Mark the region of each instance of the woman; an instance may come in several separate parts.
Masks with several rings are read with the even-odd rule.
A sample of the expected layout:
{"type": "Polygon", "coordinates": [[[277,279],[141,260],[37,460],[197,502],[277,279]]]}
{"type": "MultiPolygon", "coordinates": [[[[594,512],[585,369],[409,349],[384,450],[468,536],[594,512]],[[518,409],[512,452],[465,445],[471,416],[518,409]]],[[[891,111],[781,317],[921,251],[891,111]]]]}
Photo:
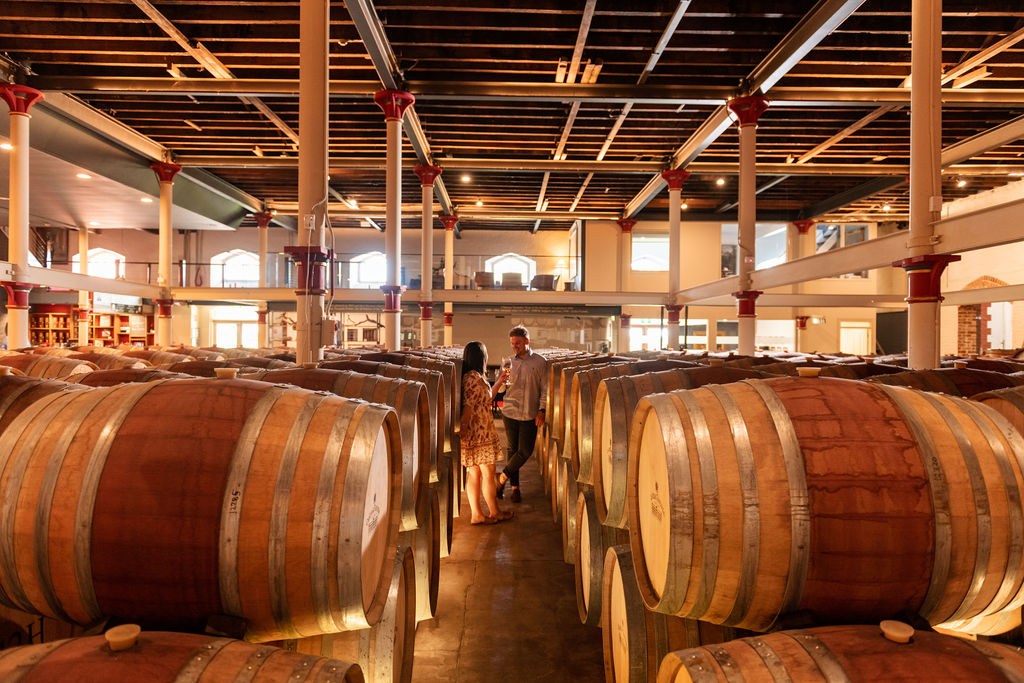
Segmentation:
{"type": "Polygon", "coordinates": [[[471,525],[492,524],[512,518],[514,513],[499,509],[496,498],[495,462],[502,459],[502,450],[495,428],[491,407],[499,385],[491,390],[484,376],[487,358],[487,350],[483,343],[474,340],[464,347],[462,370],[462,409],[460,427],[461,463],[466,469],[466,489],[471,511],[471,525]],[[490,515],[483,515],[480,504],[481,487],[490,515]]]}

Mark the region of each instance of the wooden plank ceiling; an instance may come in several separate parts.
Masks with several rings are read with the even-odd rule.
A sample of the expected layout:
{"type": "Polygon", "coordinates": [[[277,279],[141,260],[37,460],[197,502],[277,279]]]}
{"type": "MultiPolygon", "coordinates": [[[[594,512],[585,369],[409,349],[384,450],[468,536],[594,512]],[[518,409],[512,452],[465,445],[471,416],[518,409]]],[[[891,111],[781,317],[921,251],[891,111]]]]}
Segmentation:
{"type": "MultiPolygon", "coordinates": [[[[372,54],[383,46],[366,44],[353,16],[374,10],[398,67],[391,77],[418,97],[415,107],[433,161],[444,168],[443,180],[453,207],[463,218],[460,229],[567,229],[575,214],[621,216],[682,147],[700,138],[702,126],[819,4],[856,9],[809,50],[766,94],[774,102],[759,121],[757,158],[773,172],[759,174],[758,213],[762,219],[905,220],[908,208],[909,109],[902,85],[910,72],[910,1],[818,2],[795,0],[648,0],[641,2],[526,0],[449,0],[443,3],[354,0],[331,3],[331,44],[330,161],[332,189],[369,213],[384,205],[384,119],[371,94],[382,87],[372,54]],[[877,102],[864,88],[877,89],[904,102],[877,102]]],[[[46,89],[65,90],[164,146],[183,164],[203,166],[257,198],[277,202],[297,201],[297,147],[285,129],[298,130],[299,10],[298,1],[239,0],[6,0],[0,23],[1,48],[24,83],[46,89]]],[[[964,64],[974,82],[948,81],[962,101],[947,103],[943,111],[944,148],[1024,115],[1021,84],[1024,71],[1024,13],[1007,0],[944,0],[943,72],[964,64]]],[[[683,193],[687,213],[719,221],[731,217],[736,199],[737,131],[731,125],[692,160],[683,193]]],[[[1018,138],[966,161],[943,177],[946,200],[1005,184],[1024,169],[1024,143],[1018,138]]],[[[663,217],[667,210],[667,191],[642,202],[638,217],[663,217]]],[[[404,201],[419,202],[419,180],[410,172],[404,174],[404,201]]],[[[333,225],[358,225],[359,217],[338,215],[333,225]]],[[[418,213],[406,216],[409,227],[419,225],[418,213]]],[[[406,163],[416,162],[407,142],[406,163]]]]}

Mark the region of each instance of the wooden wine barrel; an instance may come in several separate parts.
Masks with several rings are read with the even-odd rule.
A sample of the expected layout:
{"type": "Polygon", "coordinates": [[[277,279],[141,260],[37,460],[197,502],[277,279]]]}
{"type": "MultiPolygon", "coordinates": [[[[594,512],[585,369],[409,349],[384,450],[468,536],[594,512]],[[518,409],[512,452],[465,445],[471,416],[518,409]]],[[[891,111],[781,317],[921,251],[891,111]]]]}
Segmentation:
{"type": "Polygon", "coordinates": [[[399,536],[399,545],[409,545],[413,549],[416,577],[416,622],[431,619],[436,615],[439,585],[441,533],[440,517],[441,509],[437,487],[431,485],[428,490],[426,510],[423,517],[423,521],[416,530],[401,532],[399,536]]]}
{"type": "Polygon", "coordinates": [[[671,651],[703,645],[722,643],[753,634],[748,631],[653,612],[645,607],[637,587],[631,552],[627,543],[608,548],[604,560],[602,580],[602,608],[601,621],[605,677],[607,683],[654,683],[663,657],[671,651]]]}
{"type": "Polygon", "coordinates": [[[205,360],[197,359],[192,361],[177,363],[168,367],[166,371],[198,377],[206,377],[211,378],[216,377],[216,369],[221,368],[234,368],[238,370],[238,375],[249,379],[252,375],[265,371],[259,368],[246,366],[239,366],[226,360],[205,360]]]}
{"type": "Polygon", "coordinates": [[[751,356],[734,354],[730,354],[724,358],[724,367],[738,368],[743,369],[761,369],[761,366],[772,366],[780,364],[780,358],[773,356],[751,356]]]}
{"type": "Polygon", "coordinates": [[[27,354],[0,356],[0,365],[5,365],[13,368],[21,372],[26,376],[44,379],[71,379],[78,375],[90,373],[97,370],[97,366],[90,362],[54,356],[27,354]]]}
{"type": "Polygon", "coordinates": [[[935,630],[953,635],[968,634],[979,636],[993,636],[1003,634],[1020,628],[1022,621],[1021,606],[1017,605],[993,614],[960,621],[948,622],[935,630]]]}
{"type": "Polygon", "coordinates": [[[190,356],[197,360],[214,361],[221,361],[226,360],[225,354],[219,351],[215,351],[185,346],[150,346],[151,350],[165,351],[190,356]]]}
{"type": "Polygon", "coordinates": [[[439,536],[440,542],[439,555],[443,558],[449,556],[452,548],[454,523],[453,504],[453,496],[452,491],[454,484],[452,480],[454,476],[454,470],[451,458],[446,455],[440,455],[438,459],[438,482],[432,483],[432,487],[436,489],[440,508],[439,515],[439,523],[440,529],[439,536]]]}
{"type": "Polygon", "coordinates": [[[260,371],[245,378],[283,384],[287,384],[317,391],[325,391],[347,398],[355,398],[390,406],[397,412],[401,434],[402,450],[402,487],[400,532],[417,528],[426,503],[426,495],[430,477],[430,418],[425,385],[419,382],[346,371],[315,368],[297,368],[293,369],[260,371]]]}
{"type": "Polygon", "coordinates": [[[563,459],[557,460],[563,469],[564,484],[560,486],[561,492],[560,517],[559,521],[561,528],[561,532],[563,552],[563,561],[569,564],[575,564],[576,560],[576,503],[578,499],[581,486],[575,479],[569,475],[568,462],[563,459]]]}
{"type": "Polygon", "coordinates": [[[53,394],[85,390],[83,386],[58,380],[51,380],[12,375],[2,375],[0,379],[0,435],[4,432],[14,419],[35,402],[53,394]]]}
{"type": "Polygon", "coordinates": [[[860,623],[912,612],[935,625],[995,613],[1024,598],[1024,509],[1021,499],[1024,440],[998,414],[981,404],[950,396],[875,383],[823,378],[779,378],[741,382],[648,396],[636,406],[629,457],[627,511],[639,587],[648,607],[660,612],[763,631],[781,616],[799,612],[823,622],[860,623]]]}
{"type": "Polygon", "coordinates": [[[245,357],[237,357],[229,358],[230,364],[239,367],[248,367],[268,370],[273,369],[284,369],[297,367],[295,363],[263,357],[255,356],[247,356],[245,357]]]}
{"type": "Polygon", "coordinates": [[[100,370],[70,378],[70,380],[84,386],[97,387],[109,387],[129,383],[141,383],[172,379],[187,379],[191,376],[165,370],[148,367],[137,369],[133,368],[110,370],[100,370]]]}
{"type": "Polygon", "coordinates": [[[225,359],[237,359],[264,355],[254,350],[239,348],[233,348],[231,349],[215,347],[201,347],[201,350],[215,352],[223,355],[225,359]]]}
{"type": "Polygon", "coordinates": [[[867,381],[899,386],[905,386],[921,390],[936,392],[957,396],[969,397],[982,392],[1014,386],[1024,385],[1024,379],[1002,373],[984,370],[976,370],[964,368],[942,368],[938,369],[916,370],[868,378],[867,381]]]}
{"type": "Polygon", "coordinates": [[[123,355],[123,351],[114,347],[99,346],[91,345],[85,345],[83,346],[78,346],[77,350],[82,353],[99,353],[109,355],[116,355],[118,356],[123,355]]]}
{"type": "Polygon", "coordinates": [[[801,368],[818,368],[822,369],[831,368],[840,364],[838,363],[824,360],[810,359],[799,359],[788,361],[785,360],[770,364],[761,364],[753,368],[766,375],[798,376],[801,368]]]}
{"type": "Polygon", "coordinates": [[[137,350],[129,350],[124,353],[125,357],[142,359],[147,361],[154,367],[158,369],[166,369],[177,363],[193,361],[196,360],[192,356],[164,351],[145,350],[139,349],[137,350]]]}
{"type": "Polygon", "coordinates": [[[416,621],[416,589],[414,564],[411,549],[400,545],[396,553],[386,607],[380,621],[372,627],[355,631],[319,635],[283,643],[285,648],[292,651],[358,663],[366,680],[371,683],[409,683],[411,679],[415,641],[416,621]]]}
{"type": "Polygon", "coordinates": [[[972,400],[980,402],[997,412],[1009,421],[1012,426],[1020,433],[1024,435],[1024,387],[1017,386],[980,393],[970,396],[972,400]]]}
{"type": "Polygon", "coordinates": [[[577,372],[607,365],[628,362],[632,362],[630,359],[623,357],[605,355],[588,357],[583,364],[564,367],[557,373],[558,381],[557,385],[549,387],[549,391],[557,390],[559,394],[560,414],[560,429],[564,446],[561,457],[569,459],[575,457],[576,443],[572,430],[572,422],[571,418],[575,410],[573,402],[573,379],[577,372]]]}
{"type": "Polygon", "coordinates": [[[610,547],[628,542],[628,536],[625,531],[602,525],[597,518],[593,491],[591,487],[580,485],[576,508],[576,560],[574,564],[574,573],[578,611],[582,624],[595,626],[600,624],[602,609],[602,580],[605,554],[610,547]]]}
{"type": "Polygon", "coordinates": [[[33,347],[30,352],[37,355],[47,355],[61,357],[70,357],[78,353],[73,349],[61,347],[33,347]]]}
{"type": "Polygon", "coordinates": [[[227,614],[247,620],[247,640],[260,641],[368,627],[380,617],[390,577],[390,552],[397,534],[400,486],[398,421],[391,408],[300,389],[244,380],[189,379],[130,384],[63,395],[31,405],[9,425],[0,444],[0,480],[6,505],[0,509],[0,601],[12,607],[87,625],[109,617],[186,630],[201,629],[211,615],[227,614]]]}
{"type": "Polygon", "coordinates": [[[431,446],[430,453],[430,469],[431,481],[437,481],[438,456],[445,453],[444,431],[441,425],[442,417],[448,409],[445,407],[446,395],[444,391],[443,378],[440,372],[407,366],[402,366],[389,363],[352,359],[337,361],[325,361],[320,364],[319,369],[346,370],[362,373],[421,382],[425,385],[428,402],[431,446]]]}
{"type": "Polygon", "coordinates": [[[107,683],[176,683],[180,681],[248,681],[256,683],[335,681],[347,683],[360,683],[364,681],[359,665],[351,662],[298,654],[275,647],[204,635],[153,631],[139,634],[136,645],[113,653],[103,636],[82,637],[0,651],[0,679],[7,681],[62,683],[102,682],[107,683]]]}
{"type": "Polygon", "coordinates": [[[604,524],[618,528],[626,528],[628,522],[626,514],[626,468],[632,419],[635,408],[640,399],[646,395],[679,389],[694,388],[708,384],[720,384],[763,376],[756,370],[720,367],[699,367],[665,371],[606,379],[599,385],[594,404],[593,433],[594,454],[591,463],[598,517],[604,524]]]}
{"type": "Polygon", "coordinates": [[[940,362],[943,368],[950,368],[955,367],[954,363],[963,363],[967,369],[984,370],[1007,374],[1024,371],[1024,364],[1018,361],[981,358],[963,358],[940,362]]]}
{"type": "Polygon", "coordinates": [[[584,356],[573,356],[562,359],[556,359],[547,363],[547,384],[548,388],[545,421],[548,426],[550,437],[560,443],[565,433],[564,420],[562,414],[561,394],[559,390],[561,378],[561,372],[564,367],[587,366],[590,355],[584,356]]]}
{"type": "Polygon", "coordinates": [[[911,643],[894,642],[881,635],[878,626],[831,626],[780,632],[739,639],[728,643],[671,652],[662,660],[656,683],[681,683],[693,681],[770,681],[789,680],[812,683],[895,681],[968,681],[975,683],[989,683],[1021,680],[1024,675],[1024,656],[1016,648],[989,642],[974,642],[926,631],[914,631],[911,643]]]}
{"type": "Polygon", "coordinates": [[[77,360],[86,361],[94,364],[100,370],[139,369],[151,368],[151,364],[147,361],[142,359],[110,354],[98,353],[77,353],[69,357],[77,360]]]}
{"type": "Polygon", "coordinates": [[[275,352],[267,354],[263,357],[271,359],[279,360],[283,360],[292,363],[297,363],[297,356],[295,353],[287,352],[275,352]]]}
{"type": "Polygon", "coordinates": [[[820,369],[819,377],[830,377],[852,379],[862,379],[878,375],[895,374],[904,372],[905,368],[897,366],[874,363],[856,362],[858,363],[837,363],[820,369]]]}
{"type": "Polygon", "coordinates": [[[571,463],[573,476],[582,483],[593,484],[592,473],[594,403],[600,382],[607,378],[699,366],[695,363],[688,361],[666,360],[648,360],[646,361],[609,363],[595,367],[577,370],[572,378],[570,423],[569,430],[572,449],[567,456],[571,463]]]}

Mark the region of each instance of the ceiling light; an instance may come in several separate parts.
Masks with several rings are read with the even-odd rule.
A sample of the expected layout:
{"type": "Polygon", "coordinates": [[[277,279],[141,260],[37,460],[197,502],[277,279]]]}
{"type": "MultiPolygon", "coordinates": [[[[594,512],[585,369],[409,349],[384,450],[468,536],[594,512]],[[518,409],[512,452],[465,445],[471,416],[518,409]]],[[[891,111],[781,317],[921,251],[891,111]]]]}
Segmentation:
{"type": "Polygon", "coordinates": [[[89,225],[94,226],[99,226],[100,224],[99,222],[95,221],[91,221],[90,220],[89,225]]]}
{"type": "Polygon", "coordinates": [[[966,186],[968,184],[967,183],[966,179],[961,178],[956,183],[957,187],[961,188],[966,186]]]}
{"type": "Polygon", "coordinates": [[[885,204],[884,206],[883,204],[882,210],[887,212],[891,210],[891,205],[889,204],[885,204]]]}
{"type": "Polygon", "coordinates": [[[685,210],[688,209],[688,203],[684,201],[681,204],[681,209],[685,210]]]}
{"type": "Polygon", "coordinates": [[[462,182],[467,183],[471,181],[471,176],[467,175],[463,175],[460,179],[462,182]]]}
{"type": "Polygon", "coordinates": [[[153,199],[149,197],[141,197],[140,200],[143,203],[152,203],[153,199]]]}
{"type": "Polygon", "coordinates": [[[716,185],[721,186],[723,186],[726,182],[724,178],[720,177],[716,179],[716,185]]]}
{"type": "Polygon", "coordinates": [[[483,201],[478,199],[476,202],[476,206],[481,207],[483,206],[483,201]]]}
{"type": "Polygon", "coordinates": [[[85,180],[91,179],[92,176],[89,174],[84,172],[80,172],[76,174],[77,178],[85,180]]]}
{"type": "Polygon", "coordinates": [[[13,146],[12,144],[8,142],[3,142],[5,143],[0,144],[0,149],[8,150],[13,150],[13,146]]]}
{"type": "Polygon", "coordinates": [[[1020,176],[1024,176],[1024,171],[1014,171],[1007,174],[1010,176],[1015,176],[1019,177],[1020,176]]]}

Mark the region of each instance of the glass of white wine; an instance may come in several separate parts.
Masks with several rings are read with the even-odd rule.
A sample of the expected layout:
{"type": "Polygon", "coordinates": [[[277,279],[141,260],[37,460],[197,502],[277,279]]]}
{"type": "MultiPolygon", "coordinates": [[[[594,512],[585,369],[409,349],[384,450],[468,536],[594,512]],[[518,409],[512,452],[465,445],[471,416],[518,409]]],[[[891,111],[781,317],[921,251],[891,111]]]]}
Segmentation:
{"type": "Polygon", "coordinates": [[[510,373],[511,367],[511,357],[502,357],[501,362],[502,373],[508,373],[506,376],[506,388],[510,387],[512,382],[510,373]]]}

